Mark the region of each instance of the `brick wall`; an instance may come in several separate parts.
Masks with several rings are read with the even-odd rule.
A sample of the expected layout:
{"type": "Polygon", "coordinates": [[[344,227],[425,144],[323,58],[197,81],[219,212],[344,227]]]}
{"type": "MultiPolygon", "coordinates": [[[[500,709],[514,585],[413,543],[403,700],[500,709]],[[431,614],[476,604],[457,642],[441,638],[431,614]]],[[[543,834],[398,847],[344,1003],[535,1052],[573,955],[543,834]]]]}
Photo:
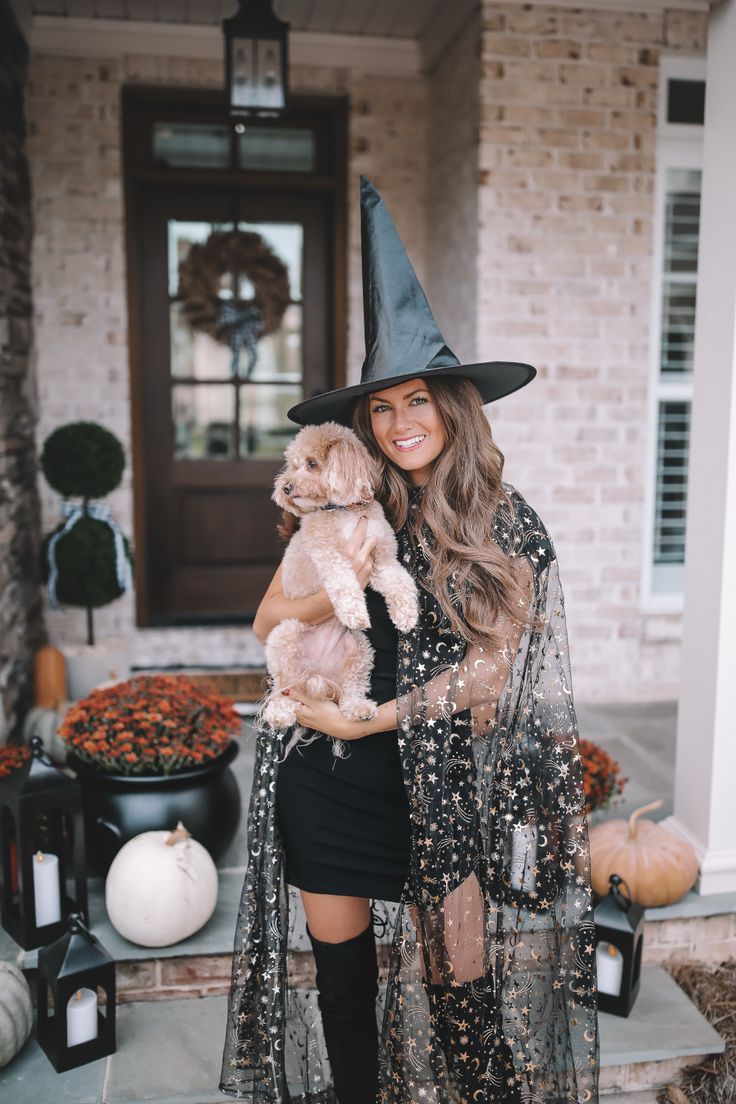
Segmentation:
{"type": "Polygon", "coordinates": [[[478,143],[480,103],[478,93],[480,74],[480,16],[475,14],[428,75],[427,186],[427,280],[425,287],[434,315],[449,345],[462,362],[470,363],[474,359],[477,321],[478,257],[478,143]]]}
{"type": "Polygon", "coordinates": [[[32,315],[30,271],[31,231],[30,187],[25,148],[24,97],[27,51],[7,3],[0,0],[0,744],[13,730],[31,699],[31,662],[34,649],[43,641],[42,609],[38,567],[39,527],[35,440],[36,399],[31,361],[32,315]]]}
{"type": "MultiPolygon", "coordinates": [[[[31,61],[28,102],[29,130],[28,148],[34,187],[34,289],[41,412],[39,442],[60,423],[82,417],[102,421],[122,439],[129,454],[131,440],[120,135],[120,90],[123,83],[221,87],[223,78],[220,62],[128,56],[123,59],[36,57],[31,61]]],[[[367,173],[386,199],[422,279],[425,266],[425,145],[426,83],[419,78],[392,78],[338,69],[295,67],[290,75],[294,92],[316,92],[350,96],[349,142],[348,379],[358,380],[363,356],[362,294],[360,256],[359,174],[367,173]]],[[[94,614],[97,639],[114,635],[131,637],[133,664],[189,663],[260,664],[262,648],[250,632],[240,628],[134,629],[134,600],[130,594],[94,614]]],[[[84,611],[71,610],[46,612],[53,643],[84,640],[84,611]]],[[[120,487],[106,499],[124,532],[133,536],[131,471],[127,469],[120,487]]],[[[58,499],[41,479],[44,531],[58,521],[58,499]]]]}
{"type": "Polygon", "coordinates": [[[506,476],[526,495],[548,525],[557,546],[567,603],[575,691],[580,699],[646,700],[677,696],[680,617],[644,615],[639,611],[647,441],[647,399],[656,101],[660,55],[663,50],[705,51],[706,16],[684,12],[638,13],[502,6],[483,3],[479,205],[478,355],[527,361],[539,368],[538,378],[527,388],[489,408],[496,438],[506,456],[506,476]]]}

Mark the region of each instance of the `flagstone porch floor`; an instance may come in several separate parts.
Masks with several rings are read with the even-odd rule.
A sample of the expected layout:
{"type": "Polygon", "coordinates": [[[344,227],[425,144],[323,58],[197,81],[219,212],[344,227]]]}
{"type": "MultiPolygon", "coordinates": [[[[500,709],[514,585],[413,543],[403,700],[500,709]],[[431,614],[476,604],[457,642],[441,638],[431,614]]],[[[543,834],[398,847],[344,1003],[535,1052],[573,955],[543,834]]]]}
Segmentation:
{"type": "MultiPolygon", "coordinates": [[[[52,1099],[57,1104],[121,1104],[125,1101],[154,1101],[158,1104],[207,1104],[228,1099],[216,1089],[225,1019],[225,983],[244,869],[245,811],[237,839],[219,864],[220,892],[216,911],[209,923],[191,939],[167,948],[147,950],[121,939],[106,919],[102,880],[90,881],[90,917],[93,930],[118,962],[122,981],[117,1054],[77,1070],[57,1075],[32,1036],[16,1059],[0,1072],[0,1103],[29,1104],[52,1099]],[[137,992],[135,979],[142,976],[144,992],[137,992]],[[188,976],[188,967],[198,981],[193,988],[188,976]]],[[[625,1019],[601,1013],[602,1082],[611,1104],[655,1104],[657,1088],[673,1079],[678,1069],[698,1056],[723,1050],[723,1042],[662,967],[651,962],[643,967],[642,986],[631,1016],[625,1019]]],[[[653,815],[656,820],[671,813],[676,711],[674,702],[625,706],[615,705],[578,706],[581,735],[599,743],[618,760],[629,779],[624,800],[612,815],[625,816],[635,807],[661,795],[665,805],[653,815]]],[[[692,892],[674,906],[646,911],[648,920],[722,915],[731,923],[736,912],[736,893],[704,898],[692,892]]],[[[246,725],[242,749],[234,764],[246,807],[254,761],[253,729],[246,725]]],[[[23,951],[0,928],[0,959],[14,961],[33,973],[37,951],[23,951]]],[[[296,950],[308,950],[303,924],[296,929],[296,950]]]]}
{"type": "MultiPolygon", "coordinates": [[[[126,1104],[130,1102],[154,1102],[158,1104],[212,1104],[230,1099],[217,1091],[226,1017],[225,997],[206,997],[197,999],[123,1004],[118,1010],[116,1054],[58,1075],[32,1036],[16,1059],[0,1073],[0,1099],[6,1104],[37,1104],[51,1100],[56,1104],[126,1104]]],[[[655,1104],[657,1090],[675,1077],[678,1069],[706,1054],[721,1053],[724,1041],[699,1013],[663,968],[652,964],[643,968],[641,989],[631,1014],[627,1019],[600,1013],[601,1065],[601,1091],[612,1104],[619,1100],[628,1104],[655,1104]]]]}

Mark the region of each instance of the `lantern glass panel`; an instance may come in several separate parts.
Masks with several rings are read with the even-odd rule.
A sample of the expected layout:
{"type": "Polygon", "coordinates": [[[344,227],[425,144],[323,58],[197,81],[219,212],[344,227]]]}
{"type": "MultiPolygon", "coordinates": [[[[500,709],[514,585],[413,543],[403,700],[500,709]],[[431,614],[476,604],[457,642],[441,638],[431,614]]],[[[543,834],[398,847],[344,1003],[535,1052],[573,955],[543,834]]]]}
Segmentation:
{"type": "Polygon", "coordinates": [[[255,70],[255,39],[237,37],[233,39],[231,45],[232,56],[231,75],[231,103],[233,107],[244,108],[254,106],[256,93],[255,86],[256,79],[255,70]]]}
{"type": "Polygon", "coordinates": [[[285,92],[283,80],[283,42],[276,38],[255,38],[233,37],[231,48],[231,104],[234,109],[260,111],[285,109],[285,92]]]}
{"type": "Polygon", "coordinates": [[[283,64],[282,43],[275,39],[256,39],[258,106],[266,108],[281,109],[285,108],[284,89],[282,80],[283,64]]]}

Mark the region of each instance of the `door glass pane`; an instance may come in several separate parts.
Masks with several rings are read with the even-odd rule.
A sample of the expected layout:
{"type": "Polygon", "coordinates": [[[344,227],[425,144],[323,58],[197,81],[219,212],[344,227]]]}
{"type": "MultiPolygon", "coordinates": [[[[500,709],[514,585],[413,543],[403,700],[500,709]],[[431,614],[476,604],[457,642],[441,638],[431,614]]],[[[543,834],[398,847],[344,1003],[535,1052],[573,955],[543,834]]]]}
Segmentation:
{"type": "Polygon", "coordinates": [[[193,378],[199,380],[217,380],[224,381],[230,378],[231,355],[229,347],[219,342],[206,333],[193,329],[187,320],[180,303],[174,301],[170,306],[171,357],[171,374],[175,377],[193,378]]]}
{"type": "Polygon", "coordinates": [[[250,378],[254,380],[277,380],[299,383],[302,377],[302,307],[300,303],[292,303],[284,313],[282,324],[277,331],[272,334],[261,338],[258,348],[258,359],[250,378]]]}
{"type": "Polygon", "coordinates": [[[209,385],[190,385],[178,384],[172,388],[172,410],[175,434],[175,459],[229,459],[235,457],[235,387],[231,384],[209,385]]]}
{"type": "Polygon", "coordinates": [[[315,168],[315,135],[311,130],[292,128],[278,128],[250,127],[246,126],[244,133],[238,135],[237,144],[238,166],[243,169],[294,172],[313,172],[315,168]]]}
{"type": "Polygon", "coordinates": [[[240,448],[242,457],[274,457],[279,456],[300,428],[287,419],[287,410],[302,399],[302,386],[261,383],[240,385],[240,448]]]}
{"type": "Polygon", "coordinates": [[[163,167],[202,168],[227,168],[229,163],[229,139],[227,126],[203,124],[173,123],[160,122],[154,125],[152,141],[154,165],[163,167]]]}
{"type": "MultiPolygon", "coordinates": [[[[233,222],[184,221],[168,220],[168,251],[169,295],[176,298],[179,291],[179,266],[188,259],[193,244],[204,245],[214,232],[233,230],[233,222]]],[[[220,277],[218,293],[232,294],[229,278],[220,277]]]]}
{"type": "Polygon", "coordinates": [[[287,268],[290,294],[293,300],[301,300],[302,292],[303,226],[299,223],[238,221],[238,228],[259,234],[265,242],[287,268]]]}

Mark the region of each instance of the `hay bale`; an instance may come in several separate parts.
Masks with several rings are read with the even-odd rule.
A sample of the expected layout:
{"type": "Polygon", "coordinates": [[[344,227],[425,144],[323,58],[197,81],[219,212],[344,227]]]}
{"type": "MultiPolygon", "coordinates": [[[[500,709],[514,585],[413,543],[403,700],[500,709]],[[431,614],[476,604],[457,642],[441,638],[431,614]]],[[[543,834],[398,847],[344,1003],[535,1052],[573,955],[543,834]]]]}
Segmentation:
{"type": "Polygon", "coordinates": [[[736,959],[730,959],[714,967],[691,963],[666,965],[669,972],[699,1010],[724,1039],[725,1049],[722,1054],[709,1056],[696,1066],[686,1068],[677,1084],[669,1086],[658,1095],[659,1104],[732,1104],[736,1099],[736,959]]]}

